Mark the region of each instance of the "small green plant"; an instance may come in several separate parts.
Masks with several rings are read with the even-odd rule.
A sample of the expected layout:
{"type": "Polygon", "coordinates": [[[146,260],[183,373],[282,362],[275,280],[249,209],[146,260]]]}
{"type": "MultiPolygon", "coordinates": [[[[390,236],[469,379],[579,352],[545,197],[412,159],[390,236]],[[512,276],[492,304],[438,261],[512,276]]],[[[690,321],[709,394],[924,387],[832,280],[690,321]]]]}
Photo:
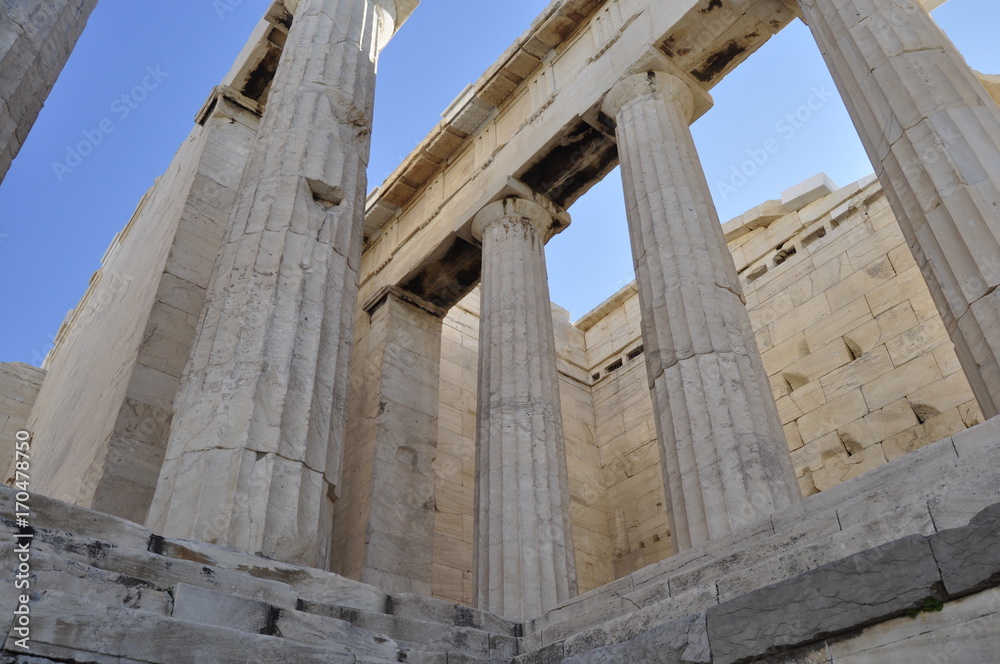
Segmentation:
{"type": "Polygon", "coordinates": [[[929,613],[942,611],[944,607],[944,602],[936,597],[929,597],[924,599],[922,604],[919,608],[915,608],[908,611],[906,615],[910,618],[913,619],[917,618],[921,613],[929,613]]]}

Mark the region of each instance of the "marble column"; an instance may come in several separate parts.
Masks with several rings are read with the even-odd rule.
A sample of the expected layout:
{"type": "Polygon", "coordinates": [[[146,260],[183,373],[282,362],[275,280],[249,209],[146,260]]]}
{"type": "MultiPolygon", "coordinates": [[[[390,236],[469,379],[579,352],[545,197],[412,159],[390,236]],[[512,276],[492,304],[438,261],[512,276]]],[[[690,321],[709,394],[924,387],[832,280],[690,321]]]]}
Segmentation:
{"type": "MultiPolygon", "coordinates": [[[[0,113],[0,181],[2,181],[38,116],[44,103],[84,29],[89,16],[97,4],[97,0],[21,0],[17,2],[5,2],[0,10],[0,78],[0,113]]],[[[72,161],[67,155],[60,155],[61,161],[54,164],[54,176],[61,183],[74,169],[65,162],[72,161]]],[[[89,143],[85,148],[93,148],[89,143]]]]}
{"type": "Polygon", "coordinates": [[[799,4],[852,117],[911,250],[922,271],[954,343],[961,363],[986,417],[1000,413],[1000,264],[1000,108],[942,31],[916,0],[800,0],[799,4]]]}
{"type": "Polygon", "coordinates": [[[344,492],[335,514],[332,570],[392,593],[414,593],[430,597],[435,528],[435,461],[438,435],[439,379],[443,310],[406,291],[393,287],[382,292],[364,307],[371,317],[355,351],[355,384],[349,430],[349,448],[345,453],[344,492]]]}
{"type": "Polygon", "coordinates": [[[333,502],[338,492],[345,422],[349,353],[353,335],[377,53],[393,33],[397,11],[393,0],[300,0],[257,137],[245,169],[177,399],[166,456],[147,524],[163,536],[202,540],[302,565],[327,566],[333,502]]]}
{"type": "Polygon", "coordinates": [[[801,498],[778,414],[751,327],[739,282],[689,128],[694,108],[693,95],[685,82],[663,71],[631,75],[618,83],[607,96],[603,109],[615,122],[642,315],[643,337],[675,551],[689,548],[785,508],[801,498]]]}
{"type": "Polygon", "coordinates": [[[473,234],[483,245],[477,439],[477,474],[474,558],[475,595],[478,607],[517,621],[538,617],[576,593],[575,558],[571,533],[568,485],[552,317],[543,246],[553,226],[552,216],[542,207],[527,200],[512,198],[487,205],[474,219],[473,234]]]}

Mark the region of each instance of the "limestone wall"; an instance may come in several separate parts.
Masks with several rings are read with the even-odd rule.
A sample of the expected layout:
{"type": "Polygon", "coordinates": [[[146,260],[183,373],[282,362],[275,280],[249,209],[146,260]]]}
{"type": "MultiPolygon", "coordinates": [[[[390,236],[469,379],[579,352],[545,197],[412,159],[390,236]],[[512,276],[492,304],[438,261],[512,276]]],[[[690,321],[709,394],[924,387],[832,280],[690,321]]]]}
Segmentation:
{"type": "Polygon", "coordinates": [[[43,494],[143,522],[158,478],[172,415],[172,407],[230,208],[250,144],[256,133],[257,116],[224,98],[207,109],[206,126],[197,126],[179,151],[170,168],[139,205],[130,223],[115,239],[83,300],[67,319],[45,364],[52,379],[43,384],[28,425],[37,441],[32,486],[43,494]]]}
{"type": "Polygon", "coordinates": [[[15,433],[25,428],[30,412],[39,392],[45,373],[43,369],[20,363],[0,363],[0,473],[5,473],[10,465],[14,455],[15,445],[15,433]]]}
{"type": "Polygon", "coordinates": [[[671,546],[652,404],[642,346],[639,300],[634,284],[625,288],[578,322],[577,326],[586,333],[588,366],[591,377],[603,482],[607,493],[609,526],[612,545],[612,558],[616,578],[658,561],[670,554],[671,546]]]}
{"type": "Polygon", "coordinates": [[[24,2],[5,2],[0,9],[0,68],[3,72],[0,84],[0,137],[0,181],[2,181],[36,119],[51,89],[76,43],[97,0],[31,0],[24,2]]]}
{"type": "Polygon", "coordinates": [[[981,421],[981,415],[934,303],[878,183],[863,181],[827,195],[731,242],[743,280],[751,317],[783,422],[804,495],[828,488],[981,421]]]}
{"type": "MultiPolygon", "coordinates": [[[[739,270],[764,363],[770,377],[803,493],[812,495],[979,422],[982,418],[935,306],[877,182],[869,180],[830,192],[829,183],[821,178],[789,193],[787,202],[771,201],[724,225],[739,270]]],[[[604,482],[606,487],[616,576],[630,573],[669,555],[669,525],[662,510],[663,488],[645,366],[636,352],[641,345],[638,295],[632,284],[576,323],[585,329],[604,482]]]]}

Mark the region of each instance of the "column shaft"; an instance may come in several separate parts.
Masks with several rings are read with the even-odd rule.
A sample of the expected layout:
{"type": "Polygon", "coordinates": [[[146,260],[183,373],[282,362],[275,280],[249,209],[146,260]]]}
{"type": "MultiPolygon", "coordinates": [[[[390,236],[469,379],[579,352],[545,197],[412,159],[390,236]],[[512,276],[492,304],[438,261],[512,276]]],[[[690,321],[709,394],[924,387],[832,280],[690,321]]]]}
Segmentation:
{"type": "Polygon", "coordinates": [[[177,400],[166,458],[148,522],[152,529],[166,536],[199,539],[300,564],[325,566],[328,558],[333,499],[338,488],[345,417],[349,354],[353,328],[377,52],[393,28],[392,3],[384,0],[301,0],[275,78],[266,111],[246,168],[177,400]]]}
{"type": "Polygon", "coordinates": [[[694,100],[684,81],[660,71],[626,77],[608,95],[604,110],[616,118],[619,149],[642,315],[643,337],[675,550],[685,549],[789,506],[800,497],[778,413],[753,335],[734,264],[729,253],[689,128],[694,100]]]}
{"type": "MultiPolygon", "coordinates": [[[[97,0],[23,0],[18,2],[5,2],[0,13],[0,85],[0,141],[0,181],[2,181],[33,125],[45,101],[77,42],[91,13],[97,4],[97,0]]],[[[61,164],[55,173],[60,181],[71,171],[61,164]]]]}
{"type": "Polygon", "coordinates": [[[934,21],[915,0],[799,0],[801,8],[852,117],[906,239],[922,271],[951,336],[967,376],[986,416],[1000,413],[1000,283],[1000,108],[934,21]]]}
{"type": "Polygon", "coordinates": [[[570,597],[576,590],[575,558],[571,535],[568,486],[552,319],[543,244],[553,219],[543,208],[525,200],[510,199],[487,206],[476,218],[473,231],[483,242],[483,258],[477,437],[477,479],[474,565],[478,607],[517,620],[536,618],[570,597]]]}

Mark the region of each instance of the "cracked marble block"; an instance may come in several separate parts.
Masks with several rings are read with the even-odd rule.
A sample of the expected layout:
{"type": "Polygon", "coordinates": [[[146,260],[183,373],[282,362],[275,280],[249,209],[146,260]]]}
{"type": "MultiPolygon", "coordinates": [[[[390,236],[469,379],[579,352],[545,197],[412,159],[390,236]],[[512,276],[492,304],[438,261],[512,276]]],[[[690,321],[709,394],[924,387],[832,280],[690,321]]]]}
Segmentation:
{"type": "Polygon", "coordinates": [[[300,0],[257,137],[245,169],[176,402],[173,427],[148,522],[152,529],[163,536],[200,540],[301,565],[327,566],[333,504],[339,489],[349,359],[355,313],[377,55],[393,33],[397,18],[395,0],[300,0]]]}
{"type": "Polygon", "coordinates": [[[477,438],[477,480],[474,561],[477,607],[517,621],[539,617],[576,593],[575,554],[571,534],[569,496],[556,353],[544,251],[545,242],[553,227],[553,218],[544,208],[530,201],[512,198],[487,205],[475,218],[472,232],[483,244],[477,438]]]}
{"type": "Polygon", "coordinates": [[[820,48],[874,166],[908,244],[924,276],[955,346],[966,374],[986,417],[1000,413],[1000,299],[995,289],[1000,285],[1000,108],[948,38],[916,0],[799,0],[803,15],[820,48]]]}
{"type": "Polygon", "coordinates": [[[686,549],[784,509],[801,499],[777,409],[752,331],[738,279],[689,128],[694,110],[694,97],[686,83],[671,74],[655,71],[627,76],[610,91],[603,108],[615,121],[642,316],[643,337],[675,550],[686,549]]]}

